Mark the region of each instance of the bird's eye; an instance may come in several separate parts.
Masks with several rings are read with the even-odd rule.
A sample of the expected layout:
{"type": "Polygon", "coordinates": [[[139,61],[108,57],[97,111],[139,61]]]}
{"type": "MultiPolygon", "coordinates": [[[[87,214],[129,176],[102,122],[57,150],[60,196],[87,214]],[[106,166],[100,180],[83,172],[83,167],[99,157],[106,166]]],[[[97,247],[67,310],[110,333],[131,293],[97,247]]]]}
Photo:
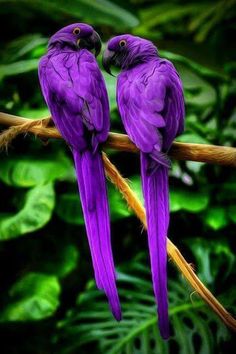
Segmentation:
{"type": "Polygon", "coordinates": [[[119,43],[120,48],[121,47],[124,47],[125,46],[127,42],[125,40],[121,40],[119,43]]]}
{"type": "Polygon", "coordinates": [[[80,32],[81,31],[79,27],[75,27],[77,28],[74,28],[73,33],[74,34],[78,35],[80,32]]]}

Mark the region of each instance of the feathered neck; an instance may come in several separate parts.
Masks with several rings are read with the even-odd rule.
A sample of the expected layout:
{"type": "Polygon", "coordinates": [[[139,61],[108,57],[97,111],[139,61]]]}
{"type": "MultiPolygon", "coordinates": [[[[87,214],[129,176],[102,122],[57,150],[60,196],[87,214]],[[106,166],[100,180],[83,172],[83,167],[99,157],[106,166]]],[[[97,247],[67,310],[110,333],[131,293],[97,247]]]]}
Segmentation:
{"type": "Polygon", "coordinates": [[[133,42],[129,44],[129,47],[127,53],[123,55],[123,57],[121,61],[121,68],[124,70],[149,61],[158,58],[158,50],[150,41],[144,40],[141,41],[133,41],[133,42]]]}

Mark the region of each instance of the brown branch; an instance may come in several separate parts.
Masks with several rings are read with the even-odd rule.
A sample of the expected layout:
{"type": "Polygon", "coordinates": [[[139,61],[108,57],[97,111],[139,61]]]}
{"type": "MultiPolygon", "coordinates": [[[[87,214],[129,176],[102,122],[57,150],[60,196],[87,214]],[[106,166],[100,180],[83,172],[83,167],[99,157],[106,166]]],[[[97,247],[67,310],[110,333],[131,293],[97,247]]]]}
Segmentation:
{"type": "MultiPolygon", "coordinates": [[[[169,256],[193,288],[231,330],[236,331],[236,321],[224,308],[207,288],[203,284],[194,272],[191,266],[184,258],[176,246],[168,239],[167,250],[169,256]]],[[[232,148],[207,145],[174,143],[169,155],[181,160],[189,160],[213,163],[227,165],[236,166],[236,149],[232,148]]],[[[61,138],[61,136],[55,127],[45,127],[44,121],[48,125],[49,119],[45,120],[38,120],[34,121],[27,119],[2,113],[0,113],[0,124],[8,126],[18,126],[19,129],[12,134],[10,128],[4,133],[5,137],[2,143],[7,143],[19,133],[26,132],[31,132],[45,138],[61,138]],[[9,132],[8,139],[7,138],[7,132],[9,132]]],[[[128,205],[136,214],[146,229],[146,222],[145,211],[141,203],[126,181],[104,153],[103,158],[107,177],[114,184],[124,197],[128,205]]],[[[138,150],[126,135],[111,133],[105,146],[111,148],[123,151],[138,152],[138,150]]],[[[0,137],[0,147],[1,145],[1,135],[0,137]]]]}
{"type": "MultiPolygon", "coordinates": [[[[221,146],[202,144],[182,143],[174,142],[169,152],[170,156],[178,160],[186,160],[210,163],[215,164],[232,166],[236,167],[236,148],[221,146]]],[[[8,126],[21,126],[24,122],[24,129],[22,126],[19,133],[26,132],[30,132],[45,138],[61,138],[61,135],[55,127],[45,127],[44,119],[37,120],[33,120],[15,116],[0,112],[0,124],[8,126]]],[[[138,148],[131,142],[127,135],[115,133],[110,133],[107,141],[104,145],[105,148],[112,148],[120,151],[133,152],[138,152],[138,148]]],[[[6,139],[3,142],[0,138],[0,146],[4,146],[6,139]]],[[[9,142],[11,137],[9,133],[9,142]]]]}
{"type": "Polygon", "coordinates": [[[10,128],[4,131],[0,134],[0,149],[5,148],[7,149],[12,140],[16,138],[19,134],[26,133],[33,130],[34,129],[45,129],[51,121],[51,118],[45,118],[47,119],[37,120],[29,120],[25,121],[20,125],[16,126],[14,125],[10,127],[10,128]]]}

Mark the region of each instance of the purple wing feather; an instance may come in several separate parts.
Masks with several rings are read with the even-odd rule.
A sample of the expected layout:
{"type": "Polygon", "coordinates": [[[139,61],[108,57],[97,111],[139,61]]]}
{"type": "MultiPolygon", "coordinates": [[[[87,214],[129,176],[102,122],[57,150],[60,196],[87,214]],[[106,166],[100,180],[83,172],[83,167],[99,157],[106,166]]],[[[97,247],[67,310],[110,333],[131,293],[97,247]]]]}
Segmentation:
{"type": "Polygon", "coordinates": [[[169,336],[168,311],[167,288],[167,236],[169,221],[169,204],[168,171],[169,161],[165,154],[169,149],[175,137],[183,131],[184,127],[184,103],[182,85],[179,77],[173,65],[169,61],[162,59],[156,59],[145,64],[139,65],[131,69],[123,71],[119,76],[117,87],[117,101],[122,120],[125,128],[132,141],[136,144],[141,151],[141,165],[142,185],[145,203],[148,231],[148,239],[153,285],[154,292],[158,306],[158,312],[159,326],[162,337],[166,340],[169,336]]]}
{"type": "Polygon", "coordinates": [[[103,289],[107,296],[113,314],[118,321],[122,318],[117,290],[115,282],[116,278],[111,246],[110,234],[109,211],[104,171],[101,154],[98,148],[99,143],[106,141],[110,125],[108,96],[103,78],[94,56],[85,49],[78,52],[59,52],[55,55],[42,57],[39,67],[39,75],[42,91],[46,102],[51,112],[55,124],[72,150],[75,163],[77,178],[89,244],[91,252],[96,282],[99,289],[103,289]]]}
{"type": "Polygon", "coordinates": [[[117,91],[117,101],[122,120],[125,128],[132,141],[138,146],[141,151],[150,153],[154,150],[159,148],[164,151],[168,151],[175,137],[183,131],[184,127],[184,102],[182,85],[179,76],[172,63],[167,60],[162,59],[153,61],[123,72],[118,76],[117,91]]]}

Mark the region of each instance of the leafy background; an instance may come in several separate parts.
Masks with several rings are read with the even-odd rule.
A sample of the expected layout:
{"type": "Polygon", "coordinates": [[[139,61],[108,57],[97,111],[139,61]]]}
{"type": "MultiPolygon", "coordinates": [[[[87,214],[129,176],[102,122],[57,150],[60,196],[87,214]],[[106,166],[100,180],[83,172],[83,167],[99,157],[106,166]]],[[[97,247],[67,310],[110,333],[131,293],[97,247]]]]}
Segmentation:
{"type": "MultiPolygon", "coordinates": [[[[233,336],[190,288],[173,266],[169,263],[169,289],[170,315],[172,336],[168,342],[163,342],[158,333],[148,264],[146,235],[141,226],[112,185],[108,184],[111,210],[113,247],[119,276],[118,282],[124,317],[122,323],[115,323],[108,310],[105,297],[95,289],[90,259],[70,153],[64,142],[51,140],[47,143],[30,136],[21,136],[14,141],[8,152],[1,152],[0,173],[0,319],[1,353],[14,354],[89,353],[137,354],[168,353],[224,353],[234,348],[233,336]]],[[[0,107],[2,111],[35,119],[49,115],[39,89],[37,74],[38,59],[45,53],[47,38],[62,26],[79,21],[86,21],[95,26],[105,42],[112,35],[128,32],[149,38],[157,44],[161,55],[173,61],[180,73],[184,84],[187,114],[185,132],[178,140],[184,142],[210,143],[234,146],[236,137],[236,113],[235,109],[236,89],[235,32],[236,0],[204,1],[185,1],[123,0],[119,1],[51,0],[0,0],[1,41],[0,52],[0,107]]],[[[169,234],[188,260],[193,263],[198,275],[222,302],[229,311],[235,314],[235,284],[236,174],[235,169],[198,163],[173,161],[173,168],[170,174],[171,222],[169,234]]],[[[110,156],[140,197],[139,158],[132,154],[111,151],[110,156]]],[[[105,75],[110,98],[113,131],[123,131],[116,108],[114,79],[105,75]]]]}

